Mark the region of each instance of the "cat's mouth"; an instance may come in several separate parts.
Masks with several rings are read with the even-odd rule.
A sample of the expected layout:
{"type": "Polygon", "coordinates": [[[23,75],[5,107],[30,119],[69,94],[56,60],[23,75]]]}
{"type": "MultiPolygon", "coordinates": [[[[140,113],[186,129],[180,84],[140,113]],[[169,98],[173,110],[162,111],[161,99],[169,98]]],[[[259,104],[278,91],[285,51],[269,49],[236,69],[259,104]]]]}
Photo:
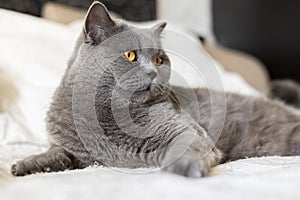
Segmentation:
{"type": "Polygon", "coordinates": [[[141,88],[137,91],[135,92],[142,93],[149,93],[150,91],[150,94],[155,93],[157,91],[157,87],[158,87],[157,83],[154,83],[152,82],[148,84],[141,88]]]}
{"type": "Polygon", "coordinates": [[[158,83],[156,79],[153,80],[147,84],[142,85],[144,86],[138,87],[140,88],[133,93],[138,96],[142,96],[146,98],[146,97],[149,98],[159,96],[159,95],[164,93],[164,89],[165,87],[158,83]]]}
{"type": "Polygon", "coordinates": [[[139,87],[138,90],[141,91],[151,91],[153,90],[157,87],[157,83],[156,79],[151,79],[153,80],[150,80],[146,81],[148,80],[143,80],[142,84],[141,82],[139,87]]]}
{"type": "Polygon", "coordinates": [[[153,83],[149,84],[148,89],[149,93],[150,91],[151,96],[156,96],[164,93],[164,86],[161,85],[155,82],[151,82],[153,83]]]}
{"type": "Polygon", "coordinates": [[[146,85],[138,90],[140,91],[138,92],[148,92],[151,91],[149,92],[153,91],[156,86],[154,85],[156,84],[151,83],[147,85],[146,85]]]}

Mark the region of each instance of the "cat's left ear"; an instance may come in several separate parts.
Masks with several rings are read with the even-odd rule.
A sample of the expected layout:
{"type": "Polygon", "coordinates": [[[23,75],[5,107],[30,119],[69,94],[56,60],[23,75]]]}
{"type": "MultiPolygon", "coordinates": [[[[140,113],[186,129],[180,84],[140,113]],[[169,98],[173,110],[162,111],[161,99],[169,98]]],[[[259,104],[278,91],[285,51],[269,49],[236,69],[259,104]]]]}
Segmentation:
{"type": "Polygon", "coordinates": [[[108,11],[106,7],[101,3],[97,1],[95,1],[90,7],[87,14],[85,19],[84,30],[85,39],[87,43],[91,43],[94,45],[96,45],[100,43],[104,40],[109,37],[112,30],[116,25],[114,21],[112,20],[108,11]]]}
{"type": "Polygon", "coordinates": [[[155,34],[160,35],[165,28],[167,24],[166,22],[162,22],[158,24],[153,27],[152,28],[155,34]]]}

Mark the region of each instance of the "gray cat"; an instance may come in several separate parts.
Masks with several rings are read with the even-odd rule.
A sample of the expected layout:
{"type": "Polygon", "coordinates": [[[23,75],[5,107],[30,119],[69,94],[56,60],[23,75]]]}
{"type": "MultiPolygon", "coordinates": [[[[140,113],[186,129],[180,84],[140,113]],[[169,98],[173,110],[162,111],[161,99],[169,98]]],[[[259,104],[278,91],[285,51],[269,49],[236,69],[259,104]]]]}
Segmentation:
{"type": "MultiPolygon", "coordinates": [[[[50,137],[51,147],[47,152],[29,157],[12,166],[12,175],[19,176],[40,172],[46,172],[85,168],[96,162],[109,167],[133,168],[146,167],[161,167],[166,171],[190,177],[199,177],[207,175],[210,168],[226,161],[256,156],[289,155],[300,155],[300,120],[299,111],[287,106],[280,102],[261,97],[246,97],[230,93],[226,94],[226,104],[224,100],[224,93],[215,92],[204,89],[190,89],[170,86],[168,83],[170,75],[170,62],[160,43],[160,35],[166,25],[162,23],[150,29],[144,30],[129,26],[121,21],[113,21],[102,3],[96,2],[91,6],[86,18],[83,32],[79,38],[62,81],[55,93],[47,117],[47,127],[50,137]],[[212,108],[219,113],[226,111],[226,115],[221,135],[215,130],[210,128],[212,108]],[[211,92],[215,98],[214,105],[211,104],[211,92]]],[[[222,114],[214,116],[218,123],[222,123],[222,114]]]]}

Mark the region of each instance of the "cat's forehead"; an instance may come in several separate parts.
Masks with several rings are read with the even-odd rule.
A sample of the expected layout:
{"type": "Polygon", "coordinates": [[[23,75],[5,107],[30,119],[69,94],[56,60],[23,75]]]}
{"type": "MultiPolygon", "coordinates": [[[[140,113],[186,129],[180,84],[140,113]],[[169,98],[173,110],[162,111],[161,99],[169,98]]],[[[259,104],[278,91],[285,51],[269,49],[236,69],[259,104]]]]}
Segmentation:
{"type": "Polygon", "coordinates": [[[161,46],[160,37],[156,34],[154,33],[153,29],[149,28],[139,28],[126,25],[128,26],[124,27],[121,34],[125,34],[126,35],[126,39],[125,42],[129,45],[131,44],[136,47],[137,45],[139,48],[140,49],[157,48],[157,49],[161,48],[161,46]]]}

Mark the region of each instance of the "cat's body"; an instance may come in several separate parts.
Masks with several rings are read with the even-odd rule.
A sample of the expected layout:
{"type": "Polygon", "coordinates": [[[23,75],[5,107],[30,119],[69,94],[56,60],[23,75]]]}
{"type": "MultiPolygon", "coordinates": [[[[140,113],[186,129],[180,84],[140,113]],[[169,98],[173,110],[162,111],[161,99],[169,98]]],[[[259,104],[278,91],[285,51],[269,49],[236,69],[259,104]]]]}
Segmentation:
{"type": "MultiPolygon", "coordinates": [[[[84,32],[78,41],[62,82],[55,94],[47,116],[47,129],[50,135],[51,148],[45,153],[30,157],[13,165],[12,170],[13,175],[23,175],[39,172],[55,171],[87,167],[96,161],[104,166],[129,168],[144,167],[164,167],[165,170],[190,177],[197,177],[205,175],[211,167],[225,161],[254,156],[281,155],[300,155],[300,133],[298,128],[300,119],[298,111],[275,101],[264,98],[245,97],[233,94],[226,94],[226,105],[222,93],[213,92],[216,98],[213,109],[226,112],[224,124],[220,138],[218,131],[210,130],[212,108],[209,90],[203,89],[191,89],[169,86],[168,82],[170,74],[170,63],[166,54],[161,48],[159,36],[165,24],[161,24],[150,30],[141,30],[130,27],[123,23],[112,21],[103,5],[99,3],[94,3],[89,12],[86,19],[84,32]],[[125,37],[114,38],[111,43],[105,43],[107,38],[113,38],[116,34],[126,32],[125,37]],[[115,52],[125,52],[124,56],[118,56],[107,62],[115,52]],[[121,42],[123,38],[132,38],[129,43],[121,42]],[[196,100],[189,97],[196,93],[196,100]]],[[[221,114],[214,116],[217,123],[223,123],[221,114]]]]}
{"type": "MultiPolygon", "coordinates": [[[[281,102],[272,100],[262,97],[241,96],[241,95],[230,93],[226,93],[226,115],[222,132],[215,146],[222,151],[224,156],[224,160],[234,160],[249,157],[279,155],[299,155],[300,151],[300,146],[299,139],[300,135],[299,131],[300,125],[300,112],[293,108],[289,107],[281,102]],[[295,146],[291,145],[294,141],[299,143],[295,146]],[[299,140],[294,140],[296,136],[299,140]]],[[[202,127],[207,130],[211,119],[210,112],[211,114],[210,95],[208,89],[198,89],[196,93],[197,93],[199,101],[194,103],[194,106],[189,105],[189,113],[195,112],[196,103],[199,107],[199,110],[201,110],[199,120],[202,127]]],[[[224,109],[223,104],[218,101],[213,109],[220,110],[224,109]]],[[[174,88],[182,94],[188,91],[186,88],[174,88]]],[[[220,92],[219,96],[223,96],[220,92]]],[[[222,98],[217,99],[222,101],[222,98]]]]}

